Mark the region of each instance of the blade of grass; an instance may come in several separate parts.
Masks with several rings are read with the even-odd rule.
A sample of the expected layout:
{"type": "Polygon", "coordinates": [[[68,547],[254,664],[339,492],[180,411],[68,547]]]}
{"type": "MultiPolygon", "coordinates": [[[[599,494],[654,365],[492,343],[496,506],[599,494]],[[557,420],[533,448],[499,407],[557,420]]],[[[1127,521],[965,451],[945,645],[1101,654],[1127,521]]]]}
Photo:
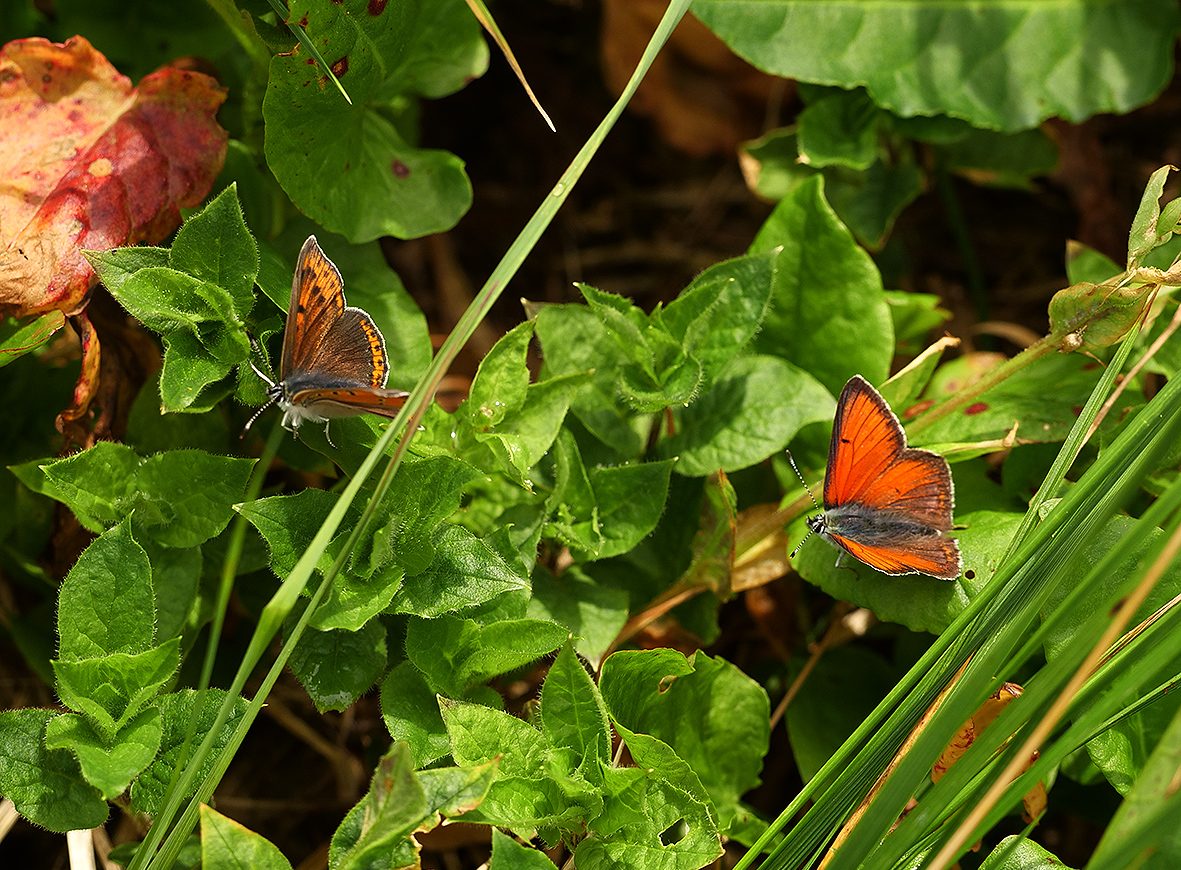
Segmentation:
{"type": "Polygon", "coordinates": [[[308,548],[262,613],[258,625],[213,726],[191,761],[175,794],[170,797],[133,861],[132,870],[139,870],[159,846],[150,866],[170,867],[184,840],[195,825],[199,803],[211,795],[290,654],[319,601],[378,505],[447,369],[546,229],[627,105],[659,51],[690,6],[690,0],[672,0],[626,88],[518,236],[469,307],[461,317],[398,416],[392,421],[351,479],[308,548]],[[335,534],[357,494],[385,452],[397,436],[402,435],[360,521],[355,525],[349,541],[319,586],[220,757],[181,816],[164,838],[188,788],[193,784],[218,732],[228,718],[233,702],[316,569],[317,562],[335,534]]]}
{"type": "Polygon", "coordinates": [[[512,50],[485,4],[480,0],[466,0],[468,6],[474,16],[494,40],[520,82],[527,95],[552,132],[557,131],[549,115],[542,106],[528,82],[512,50]]]}

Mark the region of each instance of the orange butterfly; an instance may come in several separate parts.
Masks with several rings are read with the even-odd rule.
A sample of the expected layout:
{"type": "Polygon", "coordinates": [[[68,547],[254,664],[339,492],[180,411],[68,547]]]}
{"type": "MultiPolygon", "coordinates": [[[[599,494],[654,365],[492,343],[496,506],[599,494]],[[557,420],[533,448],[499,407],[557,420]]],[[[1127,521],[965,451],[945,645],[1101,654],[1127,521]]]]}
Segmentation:
{"type": "Polygon", "coordinates": [[[962,573],[962,558],[956,541],[944,535],[952,528],[953,487],[947,459],[929,451],[907,447],[903,427],[879,393],[864,379],[856,375],[847,382],[838,400],[824,486],[822,513],[807,519],[809,531],[804,540],[814,532],[869,566],[889,575],[919,573],[952,581],[962,573]]]}
{"type": "Polygon", "coordinates": [[[346,306],[342,278],[336,266],[327,258],[313,234],[306,239],[298,259],[287,316],[278,382],[273,381],[256,368],[256,372],[269,384],[268,401],[251,418],[246,427],[276,401],[283,412],[283,426],[294,433],[305,419],[325,423],[326,438],[329,418],[368,412],[393,418],[405,402],[408,393],[384,388],[389,370],[384,338],[369,314],[360,308],[346,306]]]}

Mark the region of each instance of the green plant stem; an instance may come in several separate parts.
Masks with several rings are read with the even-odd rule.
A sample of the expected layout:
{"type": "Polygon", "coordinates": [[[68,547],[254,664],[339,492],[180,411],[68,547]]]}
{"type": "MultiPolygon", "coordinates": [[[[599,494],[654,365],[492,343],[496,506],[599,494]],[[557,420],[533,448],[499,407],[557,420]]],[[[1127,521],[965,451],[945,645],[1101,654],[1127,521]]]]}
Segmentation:
{"type": "Polygon", "coordinates": [[[317,589],[230,740],[176,825],[170,827],[185,793],[192,784],[249,676],[295,604],[365,481],[396,436],[402,435],[363,515],[349,539],[354,543],[381,499],[445,373],[552,220],[634,94],[653,61],[690,5],[690,0],[672,0],[625,90],[523,229],[459,321],[397,417],[390,424],[359,467],[300,560],[263,611],[242,662],[212,727],[182,777],[180,787],[171,795],[132,863],[132,870],[137,870],[151,860],[153,867],[170,867],[196,821],[199,803],[211,795],[290,654],[312,614],[350,550],[347,545],[317,589]]]}

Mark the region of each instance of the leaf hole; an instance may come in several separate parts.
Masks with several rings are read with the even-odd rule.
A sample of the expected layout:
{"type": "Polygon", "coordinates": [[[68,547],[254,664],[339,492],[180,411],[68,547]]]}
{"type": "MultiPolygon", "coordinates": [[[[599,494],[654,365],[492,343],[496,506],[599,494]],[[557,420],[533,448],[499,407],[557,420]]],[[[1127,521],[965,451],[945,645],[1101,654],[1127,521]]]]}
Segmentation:
{"type": "Polygon", "coordinates": [[[688,826],[684,819],[679,819],[660,833],[660,841],[663,846],[671,846],[677,844],[687,836],[688,832],[688,826]]]}
{"type": "Polygon", "coordinates": [[[658,694],[664,694],[669,690],[677,678],[675,675],[667,675],[659,681],[657,689],[658,694]]]}

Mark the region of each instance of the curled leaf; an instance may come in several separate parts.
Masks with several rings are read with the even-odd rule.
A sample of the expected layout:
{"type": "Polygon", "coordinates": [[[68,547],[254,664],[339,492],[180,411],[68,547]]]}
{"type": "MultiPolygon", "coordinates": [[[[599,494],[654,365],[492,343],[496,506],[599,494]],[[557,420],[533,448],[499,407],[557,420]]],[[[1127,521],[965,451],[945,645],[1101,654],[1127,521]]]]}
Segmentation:
{"type": "Polygon", "coordinates": [[[74,36],[61,45],[42,38],[15,40],[0,48],[0,177],[6,181],[0,189],[0,314],[22,317],[56,310],[76,314],[97,277],[81,252],[164,239],[180,222],[180,208],[194,206],[204,198],[224,160],[227,136],[214,117],[226,94],[210,76],[167,66],[145,77],[136,88],[81,36],[74,36]]]}

